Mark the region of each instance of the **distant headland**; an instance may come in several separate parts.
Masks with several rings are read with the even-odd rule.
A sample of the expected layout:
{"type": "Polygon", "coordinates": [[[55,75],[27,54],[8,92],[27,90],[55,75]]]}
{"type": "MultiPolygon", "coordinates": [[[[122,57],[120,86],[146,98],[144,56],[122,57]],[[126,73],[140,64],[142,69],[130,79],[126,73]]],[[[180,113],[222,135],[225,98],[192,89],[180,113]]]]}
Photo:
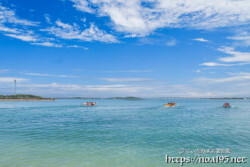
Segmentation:
{"type": "Polygon", "coordinates": [[[0,95],[0,101],[55,101],[55,98],[44,98],[40,96],[31,95],[27,94],[18,94],[16,95],[0,95]]]}

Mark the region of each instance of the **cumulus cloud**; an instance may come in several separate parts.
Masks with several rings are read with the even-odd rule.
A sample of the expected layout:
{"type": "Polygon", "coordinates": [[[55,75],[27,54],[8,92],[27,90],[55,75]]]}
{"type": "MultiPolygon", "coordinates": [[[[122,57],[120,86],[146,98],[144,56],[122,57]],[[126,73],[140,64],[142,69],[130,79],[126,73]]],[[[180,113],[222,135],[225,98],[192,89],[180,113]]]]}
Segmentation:
{"type": "Polygon", "coordinates": [[[56,22],[56,26],[48,27],[50,28],[43,29],[40,31],[46,31],[58,37],[65,39],[76,39],[86,41],[91,41],[110,42],[118,42],[118,41],[113,35],[109,34],[102,30],[101,30],[96,26],[92,23],[89,28],[84,30],[80,30],[80,27],[76,24],[72,25],[65,23],[64,23],[59,20],[57,21],[56,22]]]}
{"type": "Polygon", "coordinates": [[[183,27],[203,29],[210,29],[220,27],[248,24],[250,19],[250,2],[247,0],[222,0],[218,1],[212,0],[209,1],[205,0],[196,0],[192,1],[180,0],[145,0],[141,1],[137,0],[118,0],[120,1],[112,0],[71,0],[76,8],[81,11],[85,12],[98,14],[100,16],[109,16],[115,29],[122,32],[141,35],[144,36],[159,28],[168,27],[183,27]]]}

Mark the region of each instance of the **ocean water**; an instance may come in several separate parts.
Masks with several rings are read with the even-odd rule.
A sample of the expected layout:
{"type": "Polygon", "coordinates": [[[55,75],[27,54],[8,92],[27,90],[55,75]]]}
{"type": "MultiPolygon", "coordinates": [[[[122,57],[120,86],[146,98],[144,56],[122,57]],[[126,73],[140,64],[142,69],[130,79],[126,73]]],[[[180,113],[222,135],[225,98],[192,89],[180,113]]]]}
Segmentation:
{"type": "MultiPolygon", "coordinates": [[[[177,106],[172,108],[164,107],[168,100],[151,99],[131,101],[125,100],[103,100],[97,99],[98,106],[90,107],[85,107],[80,105],[84,100],[57,100],[53,102],[0,102],[0,167],[156,167],[181,166],[177,163],[165,163],[165,155],[176,157],[194,157],[198,155],[208,157],[227,155],[231,157],[245,157],[250,158],[250,100],[228,100],[233,107],[229,109],[221,108],[225,100],[175,100],[177,106]],[[230,154],[205,154],[187,153],[188,149],[194,150],[199,149],[219,149],[230,149],[230,154]],[[180,148],[185,149],[185,154],[180,154],[180,148]]],[[[250,166],[249,158],[246,163],[223,164],[210,164],[206,163],[190,164],[186,163],[182,166],[223,166],[250,166]]]]}

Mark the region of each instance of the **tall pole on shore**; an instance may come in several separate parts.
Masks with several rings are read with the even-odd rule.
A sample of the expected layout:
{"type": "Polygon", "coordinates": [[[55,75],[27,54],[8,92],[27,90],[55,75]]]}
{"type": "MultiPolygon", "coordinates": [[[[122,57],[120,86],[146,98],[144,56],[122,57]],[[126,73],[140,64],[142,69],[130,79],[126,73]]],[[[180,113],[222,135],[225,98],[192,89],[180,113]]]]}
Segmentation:
{"type": "Polygon", "coordinates": [[[15,97],[16,95],[16,80],[14,80],[15,92],[15,97]]]}

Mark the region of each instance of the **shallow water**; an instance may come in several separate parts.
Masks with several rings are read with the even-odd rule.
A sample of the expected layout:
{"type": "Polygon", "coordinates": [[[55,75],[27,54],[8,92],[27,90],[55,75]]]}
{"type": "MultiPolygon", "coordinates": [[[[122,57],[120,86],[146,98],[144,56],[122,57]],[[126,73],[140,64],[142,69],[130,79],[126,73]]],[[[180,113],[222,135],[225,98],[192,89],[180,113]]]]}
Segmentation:
{"type": "MultiPolygon", "coordinates": [[[[221,107],[225,101],[223,100],[175,100],[178,106],[171,108],[162,106],[167,100],[146,100],[129,101],[123,100],[95,100],[100,105],[92,107],[84,107],[79,105],[84,100],[57,100],[54,102],[0,102],[0,167],[7,167],[110,167],[150,167],[181,166],[178,164],[169,164],[165,163],[165,155],[183,157],[193,157],[197,154],[179,154],[179,148],[190,149],[207,149],[228,148],[232,151],[228,156],[246,157],[250,158],[250,100],[228,100],[233,107],[230,109],[225,109],[221,107]]],[[[228,166],[224,164],[184,164],[184,166],[228,166]]],[[[246,164],[230,164],[229,166],[250,166],[248,161],[246,164]]],[[[216,156],[216,154],[203,154],[200,156],[216,156]]]]}

